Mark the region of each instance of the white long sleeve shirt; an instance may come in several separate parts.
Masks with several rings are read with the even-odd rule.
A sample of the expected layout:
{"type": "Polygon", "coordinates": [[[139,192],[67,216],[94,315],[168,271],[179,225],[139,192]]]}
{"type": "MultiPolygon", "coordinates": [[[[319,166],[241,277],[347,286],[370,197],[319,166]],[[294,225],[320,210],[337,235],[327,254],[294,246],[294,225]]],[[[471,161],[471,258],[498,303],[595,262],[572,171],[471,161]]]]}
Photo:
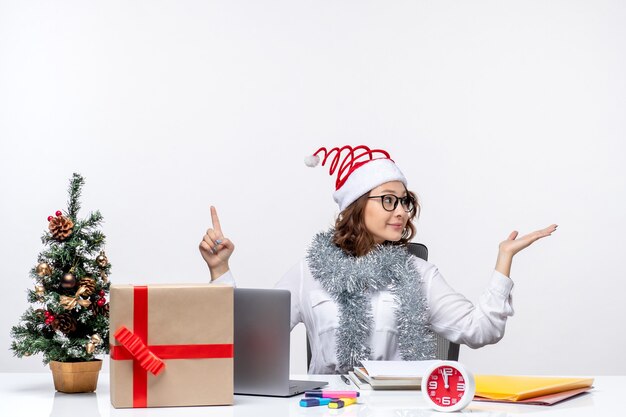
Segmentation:
{"type": "MultiPolygon", "coordinates": [[[[448,285],[435,265],[416,257],[411,257],[422,278],[422,290],[426,297],[429,309],[429,323],[433,331],[453,342],[465,344],[474,348],[497,342],[503,337],[507,318],[513,315],[511,292],[514,283],[509,278],[494,270],[488,285],[480,297],[479,302],[475,305],[448,285]]],[[[287,289],[291,292],[291,329],[303,321],[310,341],[312,355],[309,373],[318,374],[336,373],[338,369],[336,357],[336,335],[339,325],[338,306],[332,298],[313,277],[305,258],[296,265],[276,284],[276,288],[287,289]]],[[[371,359],[378,360],[401,360],[395,316],[397,305],[390,291],[380,291],[371,295],[371,304],[374,326],[370,335],[371,359]]],[[[234,284],[234,279],[230,271],[213,282],[234,284]]]]}

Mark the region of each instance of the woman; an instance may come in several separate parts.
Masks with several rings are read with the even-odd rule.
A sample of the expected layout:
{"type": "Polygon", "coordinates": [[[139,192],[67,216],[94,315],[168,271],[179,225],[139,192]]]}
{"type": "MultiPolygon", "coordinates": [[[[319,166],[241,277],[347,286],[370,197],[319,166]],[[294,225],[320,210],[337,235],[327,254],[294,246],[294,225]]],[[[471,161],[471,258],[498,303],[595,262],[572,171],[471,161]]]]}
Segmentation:
{"type": "MultiPolygon", "coordinates": [[[[330,174],[337,172],[335,199],[341,209],[334,228],[315,236],[306,257],[284,276],[277,286],[291,291],[291,327],[304,321],[311,346],[312,354],[309,374],[344,373],[364,359],[385,360],[418,360],[435,358],[435,332],[453,342],[462,343],[474,348],[497,342],[503,337],[507,318],[513,315],[511,292],[513,284],[509,276],[513,256],[540,238],[551,235],[557,226],[553,225],[517,239],[518,233],[514,231],[500,244],[495,270],[476,306],[450,287],[434,265],[409,254],[406,247],[415,234],[414,219],[419,209],[416,195],[408,190],[405,177],[385,150],[372,150],[365,146],[321,149],[305,161],[310,166],[318,165],[320,153],[324,155],[323,166],[332,155],[330,174]]],[[[213,228],[207,231],[200,245],[201,254],[209,266],[213,282],[235,283],[227,264],[235,246],[223,235],[216,210],[211,207],[213,228]]]]}

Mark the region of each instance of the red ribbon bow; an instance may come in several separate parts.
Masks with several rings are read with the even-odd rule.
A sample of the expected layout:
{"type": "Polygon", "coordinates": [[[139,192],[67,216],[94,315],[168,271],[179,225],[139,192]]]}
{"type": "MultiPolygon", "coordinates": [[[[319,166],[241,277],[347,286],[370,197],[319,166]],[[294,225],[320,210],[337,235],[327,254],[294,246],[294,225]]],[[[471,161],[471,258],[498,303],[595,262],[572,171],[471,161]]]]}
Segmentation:
{"type": "Polygon", "coordinates": [[[156,376],[165,368],[165,363],[151,351],[147,347],[140,338],[127,329],[125,326],[121,326],[114,334],[115,339],[119,341],[138,362],[142,368],[156,376]]]}

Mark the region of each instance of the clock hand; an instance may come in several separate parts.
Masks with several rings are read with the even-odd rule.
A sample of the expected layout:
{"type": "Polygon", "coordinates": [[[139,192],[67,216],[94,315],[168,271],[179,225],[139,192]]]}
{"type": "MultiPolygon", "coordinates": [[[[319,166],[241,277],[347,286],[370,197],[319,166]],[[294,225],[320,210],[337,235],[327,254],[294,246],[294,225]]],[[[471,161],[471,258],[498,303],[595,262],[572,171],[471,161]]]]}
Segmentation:
{"type": "Polygon", "coordinates": [[[444,379],[444,386],[447,390],[449,388],[448,379],[448,373],[446,368],[442,369],[442,375],[444,379]]]}

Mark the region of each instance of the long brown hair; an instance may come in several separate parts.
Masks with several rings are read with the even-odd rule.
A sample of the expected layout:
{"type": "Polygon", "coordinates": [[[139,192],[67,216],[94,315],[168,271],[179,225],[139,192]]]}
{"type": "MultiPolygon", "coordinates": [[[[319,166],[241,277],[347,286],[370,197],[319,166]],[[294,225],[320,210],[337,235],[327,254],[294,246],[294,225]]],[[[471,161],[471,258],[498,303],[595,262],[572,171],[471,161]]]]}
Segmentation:
{"type": "MultiPolygon", "coordinates": [[[[367,254],[376,244],[373,236],[366,228],[364,215],[365,207],[368,201],[369,192],[359,198],[340,213],[335,223],[335,233],[333,239],[333,243],[340,247],[347,254],[358,257],[367,254]]],[[[419,217],[420,206],[417,197],[415,193],[407,190],[407,194],[414,199],[415,205],[415,209],[410,215],[405,229],[400,240],[396,242],[387,241],[383,244],[390,245],[406,246],[415,236],[416,230],[412,222],[417,214],[419,217]]]]}

